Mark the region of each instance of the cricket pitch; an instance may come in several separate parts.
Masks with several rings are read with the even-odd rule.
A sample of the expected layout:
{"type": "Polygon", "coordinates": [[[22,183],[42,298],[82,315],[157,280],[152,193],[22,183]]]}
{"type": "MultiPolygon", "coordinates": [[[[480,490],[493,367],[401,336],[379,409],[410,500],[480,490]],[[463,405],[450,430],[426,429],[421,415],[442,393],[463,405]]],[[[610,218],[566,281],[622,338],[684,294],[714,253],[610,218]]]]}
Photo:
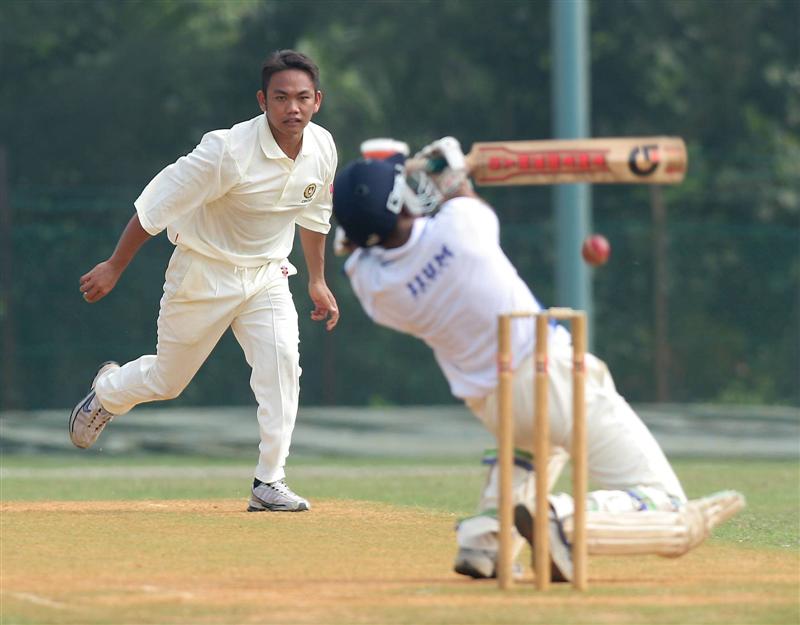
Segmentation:
{"type": "Polygon", "coordinates": [[[788,623],[796,620],[800,557],[796,551],[755,549],[713,540],[678,560],[653,557],[589,558],[589,590],[581,594],[564,585],[544,594],[534,590],[531,572],[509,592],[499,592],[494,581],[473,581],[452,572],[455,514],[421,508],[351,500],[316,500],[308,513],[245,513],[243,499],[192,500],[9,502],[0,503],[2,538],[2,623],[52,624],[105,623],[111,624],[188,623],[198,624],[269,623],[296,624],[427,623],[788,623]]]}

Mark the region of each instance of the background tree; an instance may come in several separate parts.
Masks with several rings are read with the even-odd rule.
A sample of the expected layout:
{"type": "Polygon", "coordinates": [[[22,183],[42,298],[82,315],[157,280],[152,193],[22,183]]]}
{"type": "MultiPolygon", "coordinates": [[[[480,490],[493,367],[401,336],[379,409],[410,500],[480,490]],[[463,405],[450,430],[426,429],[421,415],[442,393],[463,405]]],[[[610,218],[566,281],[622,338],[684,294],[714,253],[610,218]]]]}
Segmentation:
{"type": "MultiPolygon", "coordinates": [[[[12,329],[15,384],[2,388],[4,406],[63,407],[73,401],[86,371],[110,356],[124,361],[153,345],[161,278],[171,247],[162,236],[147,245],[109,298],[88,308],[77,295],[77,277],[111,251],[140,190],[159,169],[193,148],[204,132],[255,116],[260,62],[271,50],[294,46],[319,60],[326,96],[318,122],[334,131],[342,163],[356,156],[363,138],[392,135],[417,147],[450,133],[466,147],[479,140],[547,137],[551,135],[549,2],[492,0],[277,2],[97,2],[7,2],[0,6],[0,140],[8,152],[14,283],[3,287],[7,304],[0,317],[12,329]]],[[[690,149],[690,172],[683,185],[665,189],[668,285],[669,390],[674,401],[800,402],[800,50],[800,4],[793,0],[703,2],[606,0],[591,4],[592,131],[595,136],[673,134],[685,137],[690,149]]],[[[593,192],[595,229],[608,235],[614,248],[611,263],[595,273],[597,352],[611,363],[621,390],[634,402],[654,399],[653,249],[648,188],[596,185],[593,192]]],[[[344,314],[339,328],[330,336],[302,318],[304,403],[425,403],[453,401],[426,347],[410,339],[368,324],[334,261],[328,270],[344,314]]],[[[501,216],[503,244],[525,279],[548,304],[553,304],[553,229],[548,188],[485,189],[501,216]]],[[[244,361],[236,342],[227,336],[180,401],[219,404],[251,402],[244,361]]],[[[299,309],[308,308],[301,277],[294,284],[299,309]]]]}

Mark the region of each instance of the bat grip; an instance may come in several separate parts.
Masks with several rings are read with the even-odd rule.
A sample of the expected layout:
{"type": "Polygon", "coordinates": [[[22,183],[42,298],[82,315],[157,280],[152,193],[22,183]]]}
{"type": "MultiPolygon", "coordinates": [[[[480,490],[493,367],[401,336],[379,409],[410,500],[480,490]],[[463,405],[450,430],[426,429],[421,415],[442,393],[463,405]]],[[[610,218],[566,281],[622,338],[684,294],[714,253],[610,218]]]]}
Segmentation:
{"type": "Polygon", "coordinates": [[[410,159],[405,162],[405,168],[408,173],[420,171],[431,174],[439,174],[447,168],[448,164],[446,159],[441,157],[437,157],[435,158],[418,158],[410,159]]]}

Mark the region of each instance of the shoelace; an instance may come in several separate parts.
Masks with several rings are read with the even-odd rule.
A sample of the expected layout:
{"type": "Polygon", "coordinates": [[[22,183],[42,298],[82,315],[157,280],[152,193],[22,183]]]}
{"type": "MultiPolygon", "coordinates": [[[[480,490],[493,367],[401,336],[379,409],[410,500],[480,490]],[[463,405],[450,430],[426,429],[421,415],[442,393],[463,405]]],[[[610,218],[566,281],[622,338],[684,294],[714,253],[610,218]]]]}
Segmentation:
{"type": "Polygon", "coordinates": [[[101,408],[97,415],[99,418],[98,424],[94,428],[96,432],[103,428],[113,417],[113,415],[104,409],[101,408]]]}
{"type": "Polygon", "coordinates": [[[286,483],[284,479],[282,479],[272,483],[268,485],[281,494],[286,496],[299,498],[299,496],[291,490],[286,483]]]}
{"type": "Polygon", "coordinates": [[[87,425],[87,430],[93,427],[96,432],[106,425],[114,416],[103,408],[101,407],[95,411],[87,425]],[[95,425],[96,420],[97,424],[95,425]]]}

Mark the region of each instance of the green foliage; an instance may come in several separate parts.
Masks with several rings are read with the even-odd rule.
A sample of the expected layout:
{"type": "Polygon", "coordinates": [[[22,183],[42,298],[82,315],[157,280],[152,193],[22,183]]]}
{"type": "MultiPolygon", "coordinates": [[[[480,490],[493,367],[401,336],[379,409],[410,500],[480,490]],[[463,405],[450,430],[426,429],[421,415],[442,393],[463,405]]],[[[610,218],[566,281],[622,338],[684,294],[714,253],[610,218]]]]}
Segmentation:
{"type": "MultiPolygon", "coordinates": [[[[88,308],[77,297],[77,277],[111,252],[139,191],[158,170],[193,148],[204,133],[256,115],[260,62],[272,49],[296,47],[312,53],[321,67],[325,97],[318,122],[334,131],[342,164],[357,155],[360,141],[371,136],[395,136],[418,148],[434,138],[452,133],[467,147],[474,141],[551,136],[549,3],[507,0],[184,2],[50,2],[5,2],[0,9],[0,142],[8,151],[14,281],[9,304],[2,303],[2,323],[10,323],[16,384],[2,390],[6,403],[24,407],[70,406],[96,364],[109,357],[127,359],[152,350],[161,277],[171,247],[162,239],[149,243],[105,302],[88,308]]],[[[684,184],[663,191],[667,207],[670,388],[671,400],[800,403],[800,61],[797,44],[800,4],[794,0],[704,2],[605,0],[591,3],[592,134],[596,136],[667,134],[683,135],[690,148],[690,169],[684,184]]],[[[341,325],[331,336],[309,321],[302,271],[294,285],[302,321],[303,401],[308,404],[427,403],[453,401],[427,347],[369,324],[340,273],[341,261],[331,259],[329,277],[343,312],[341,325]]],[[[606,233],[613,245],[612,263],[595,273],[596,351],[610,364],[622,392],[633,401],[653,400],[654,304],[651,199],[644,188],[596,186],[593,192],[595,229],[606,233]]],[[[485,191],[501,217],[504,248],[544,303],[554,304],[551,198],[547,189],[509,188],[485,191]]],[[[224,404],[252,402],[242,351],[227,335],[179,402],[224,404]]]]}

